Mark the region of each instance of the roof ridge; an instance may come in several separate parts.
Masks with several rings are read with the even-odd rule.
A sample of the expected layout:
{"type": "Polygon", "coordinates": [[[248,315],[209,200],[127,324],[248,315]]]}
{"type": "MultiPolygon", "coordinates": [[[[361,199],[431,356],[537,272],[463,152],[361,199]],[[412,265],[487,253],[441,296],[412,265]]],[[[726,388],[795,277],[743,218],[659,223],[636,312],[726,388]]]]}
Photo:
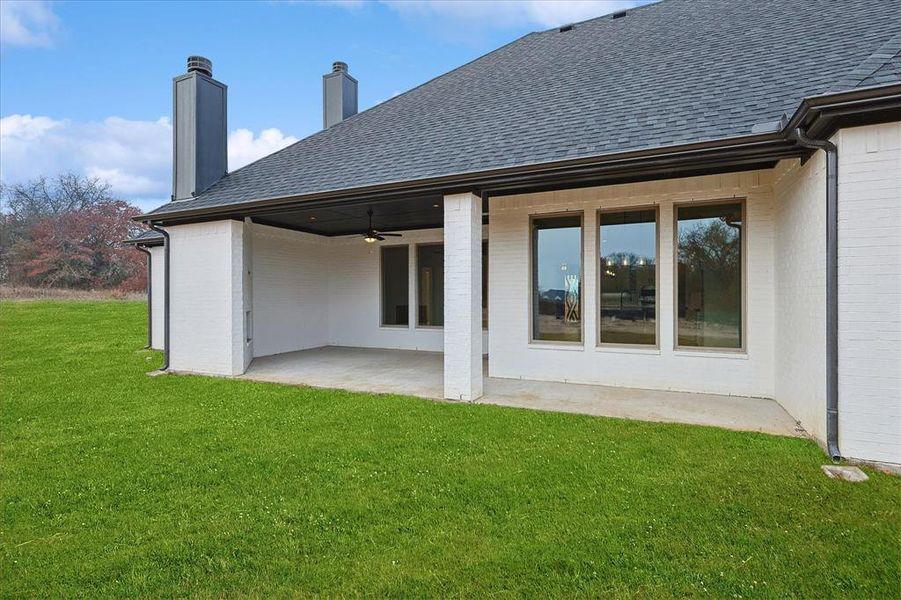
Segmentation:
{"type": "Polygon", "coordinates": [[[645,1],[645,4],[637,5],[630,8],[626,8],[615,10],[593,17],[570,23],[563,24],[543,30],[536,33],[545,33],[557,31],[561,26],[568,25],[576,26],[585,24],[594,21],[598,21],[606,19],[610,20],[611,15],[622,12],[626,12],[630,14],[650,7],[660,5],[671,2],[673,0],[638,0],[645,1]]]}
{"type": "Polygon", "coordinates": [[[888,62],[901,54],[901,32],[891,37],[851,70],[839,79],[829,88],[827,92],[836,92],[854,88],[877,71],[888,62]]]}

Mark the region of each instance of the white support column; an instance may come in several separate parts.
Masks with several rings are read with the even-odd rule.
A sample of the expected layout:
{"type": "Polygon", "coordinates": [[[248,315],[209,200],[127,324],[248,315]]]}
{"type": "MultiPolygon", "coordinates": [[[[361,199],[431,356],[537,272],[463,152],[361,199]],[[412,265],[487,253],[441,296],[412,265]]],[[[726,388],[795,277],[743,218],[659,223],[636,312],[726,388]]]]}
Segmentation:
{"type": "Polygon", "coordinates": [[[244,373],[248,360],[245,332],[245,268],[245,225],[242,221],[226,220],[167,227],[171,240],[170,305],[170,368],[174,370],[232,376],[244,373]]]}
{"type": "Polygon", "coordinates": [[[480,197],[471,193],[463,193],[444,196],[444,395],[447,399],[471,401],[479,398],[483,392],[481,307],[482,259],[482,202],[480,197]]]}

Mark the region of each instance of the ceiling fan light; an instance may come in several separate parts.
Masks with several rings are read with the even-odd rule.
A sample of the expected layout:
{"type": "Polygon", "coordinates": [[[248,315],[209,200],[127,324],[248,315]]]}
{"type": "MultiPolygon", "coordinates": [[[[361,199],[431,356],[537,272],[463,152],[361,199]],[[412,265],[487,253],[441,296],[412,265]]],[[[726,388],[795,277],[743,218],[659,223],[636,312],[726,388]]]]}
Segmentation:
{"type": "Polygon", "coordinates": [[[363,239],[365,243],[373,243],[377,241],[377,238],[367,234],[363,239]]]}

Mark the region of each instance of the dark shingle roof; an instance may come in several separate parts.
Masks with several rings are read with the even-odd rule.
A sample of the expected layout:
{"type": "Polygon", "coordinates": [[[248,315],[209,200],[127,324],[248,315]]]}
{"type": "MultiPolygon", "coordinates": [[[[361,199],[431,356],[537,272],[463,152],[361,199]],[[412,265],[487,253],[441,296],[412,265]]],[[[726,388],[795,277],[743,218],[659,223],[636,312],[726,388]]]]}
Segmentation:
{"type": "Polygon", "coordinates": [[[225,176],[198,197],[166,204],[154,214],[420,179],[593,156],[744,135],[793,112],[803,98],[849,87],[899,82],[898,58],[885,58],[901,25],[901,0],[881,0],[877,2],[722,0],[670,0],[636,9],[621,18],[602,17],[580,23],[567,33],[553,30],[529,34],[489,54],[225,176]]]}
{"type": "Polygon", "coordinates": [[[161,245],[164,241],[164,237],[160,232],[150,229],[140,233],[140,234],[133,236],[123,240],[123,243],[139,245],[161,245]]]}
{"type": "MultiPolygon", "coordinates": [[[[843,91],[851,89],[896,83],[901,81],[901,32],[887,40],[887,41],[837,82],[830,90],[834,92],[843,91]]],[[[896,26],[901,29],[901,16],[899,16],[896,26]]]]}

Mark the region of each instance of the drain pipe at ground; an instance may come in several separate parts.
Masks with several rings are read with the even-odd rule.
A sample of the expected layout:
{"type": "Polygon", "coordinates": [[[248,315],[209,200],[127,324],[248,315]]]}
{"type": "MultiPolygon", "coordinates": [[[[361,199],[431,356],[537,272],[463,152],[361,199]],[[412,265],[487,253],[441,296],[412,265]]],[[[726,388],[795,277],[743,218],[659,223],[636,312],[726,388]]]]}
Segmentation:
{"type": "Polygon", "coordinates": [[[145,348],[152,348],[152,253],[146,248],[136,245],[135,248],[143,253],[147,255],[147,280],[146,284],[147,306],[147,343],[145,348]]]}
{"type": "Polygon", "coordinates": [[[797,128],[792,132],[792,136],[802,147],[823,150],[826,155],[826,432],[827,452],[835,462],[841,458],[838,443],[838,283],[838,216],[837,212],[838,192],[838,151],[836,145],[830,141],[809,138],[803,129],[797,128]]]}
{"type": "Polygon", "coordinates": [[[164,362],[159,370],[164,371],[168,370],[170,363],[170,238],[168,232],[151,222],[148,224],[151,229],[161,234],[164,238],[164,303],[163,310],[164,340],[164,362]]]}

